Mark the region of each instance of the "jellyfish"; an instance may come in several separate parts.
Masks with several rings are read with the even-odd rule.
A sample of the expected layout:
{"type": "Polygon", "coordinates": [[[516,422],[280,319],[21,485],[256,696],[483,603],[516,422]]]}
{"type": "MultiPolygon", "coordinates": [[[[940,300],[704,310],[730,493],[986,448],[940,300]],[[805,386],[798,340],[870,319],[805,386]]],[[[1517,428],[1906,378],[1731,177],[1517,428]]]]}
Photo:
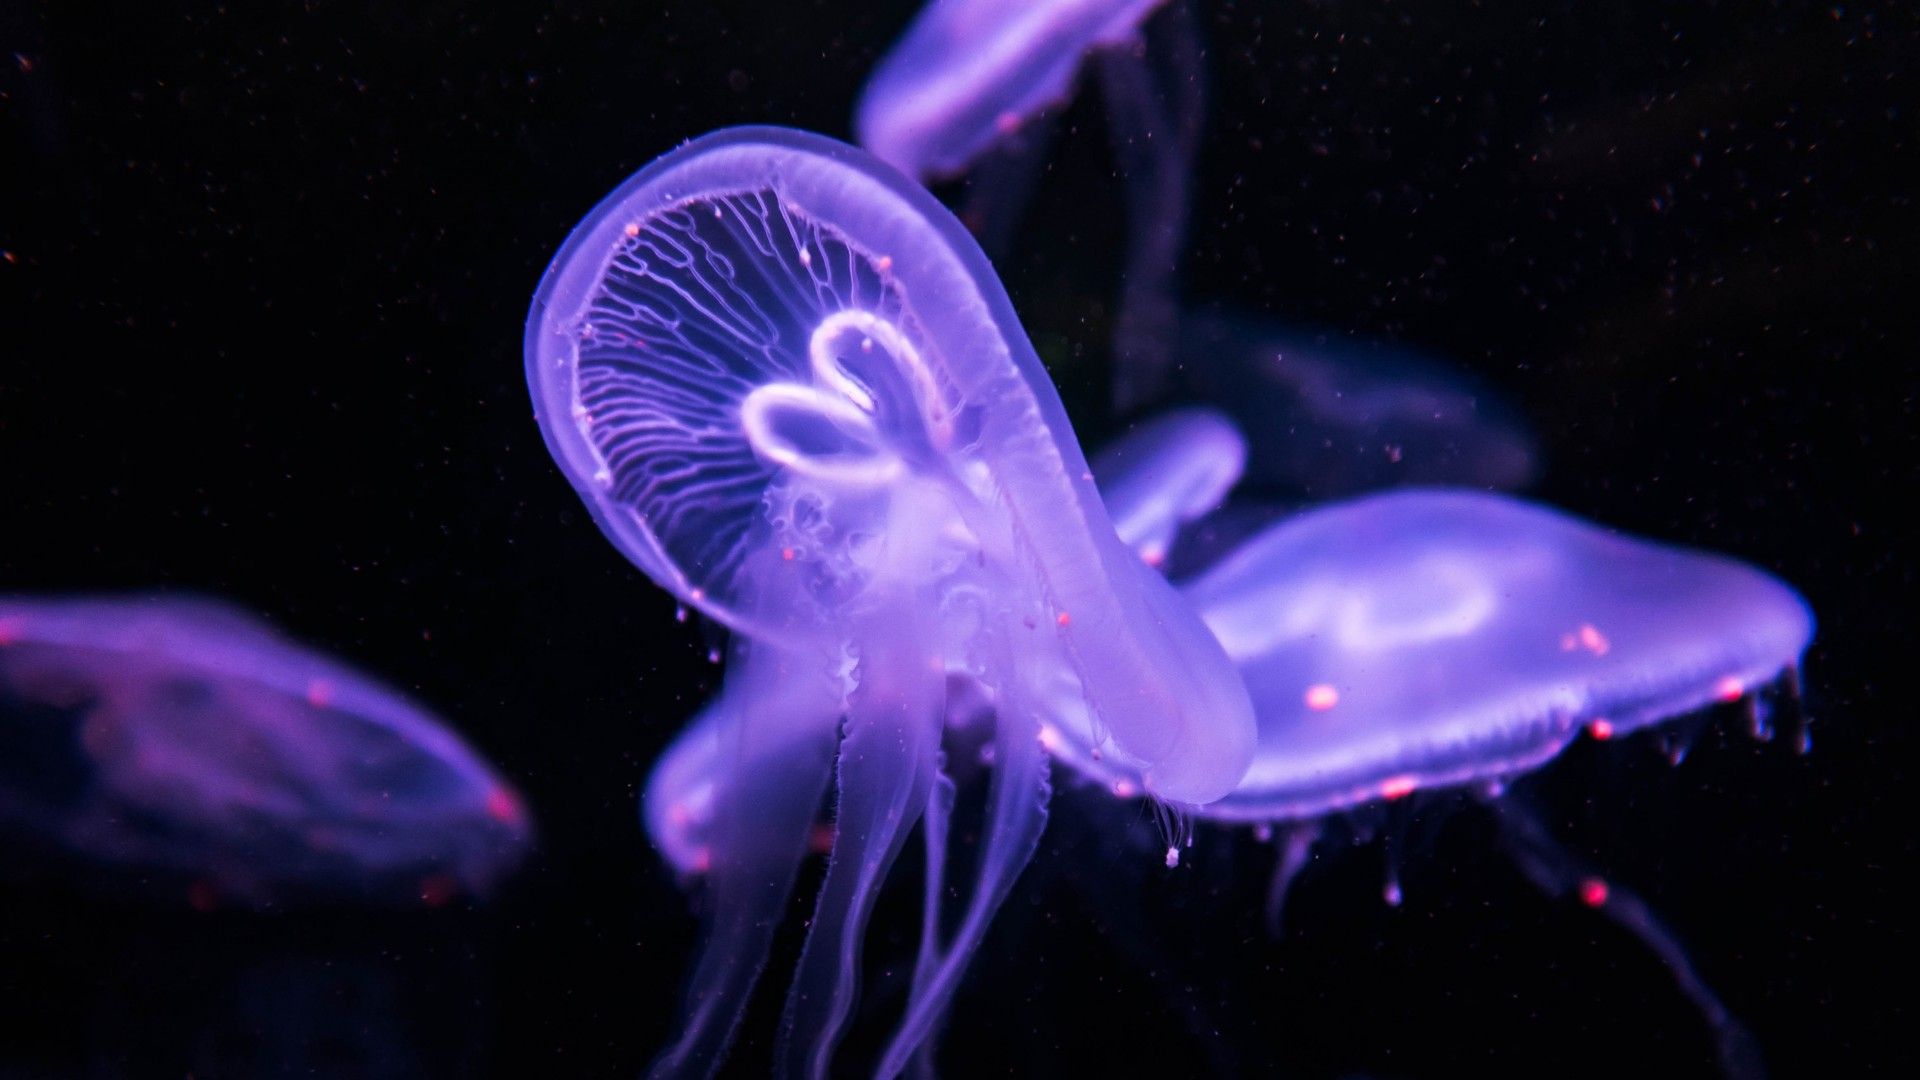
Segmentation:
{"type": "Polygon", "coordinates": [[[1102,86],[1117,167],[1125,178],[1129,239],[1115,329],[1115,407],[1125,413],[1167,391],[1177,342],[1177,277],[1187,232],[1192,177],[1204,110],[1203,66],[1195,17],[1184,0],[932,0],[874,72],[856,108],[856,127],[863,145],[910,176],[926,182],[975,169],[974,197],[964,214],[991,256],[1001,257],[1050,140],[1046,111],[1070,99],[1081,65],[1093,57],[1102,86]]]}
{"type": "Polygon", "coordinates": [[[550,451],[615,546],[658,584],[733,633],[719,720],[707,864],[708,930],[689,982],[680,1038],[654,1065],[660,1076],[712,1069],[721,1058],[757,973],[823,792],[833,789],[832,853],[783,1014],[780,1057],[788,1073],[824,1076],[856,997],[863,935],[876,893],[915,824],[937,854],[951,790],[939,750],[955,669],[993,700],[993,779],[975,880],[951,931],[934,887],[909,1001],[879,1071],[897,1074],[937,1021],[989,919],[1034,851],[1047,814],[1049,706],[1068,698],[1083,712],[1089,746],[1132,769],[1146,793],[1170,805],[1204,804],[1233,790],[1252,755],[1252,703],[1218,643],[1167,582],[1118,540],[1053,388],[977,244],[927,192],[866,153],[818,136],[775,128],[740,128],[708,135],[667,154],[624,183],[574,230],[543,279],[529,314],[525,363],[536,412],[550,451]]]}
{"type": "Polygon", "coordinates": [[[1182,408],[1159,414],[1107,448],[1091,463],[1100,493],[1119,537],[1151,566],[1160,567],[1165,562],[1181,528],[1219,507],[1244,472],[1247,452],[1246,438],[1222,413],[1203,408],[1182,408]]]}
{"type": "MultiPolygon", "coordinates": [[[[1414,489],[1381,494],[1298,514],[1266,529],[1181,588],[1240,669],[1255,702],[1260,737],[1255,762],[1233,793],[1191,812],[1203,822],[1254,827],[1281,846],[1267,913],[1277,926],[1288,888],[1335,816],[1427,792],[1459,789],[1487,802],[1518,867],[1546,893],[1576,897],[1634,934],[1663,961],[1714,1032],[1728,1072],[1743,1075],[1758,1058],[1750,1036],[1690,964],[1680,940],[1641,899],[1564,850],[1508,789],[1507,782],[1545,765],[1583,734],[1603,741],[1678,722],[1716,704],[1744,703],[1759,734],[1769,731],[1769,688],[1792,682],[1813,630],[1808,609],[1791,589],[1763,572],[1729,559],[1617,535],[1544,507],[1490,493],[1414,489]]],[[[690,875],[701,868],[685,857],[706,827],[701,791],[723,767],[709,721],[695,726],[670,749],[649,787],[696,811],[676,819],[649,816],[648,831],[671,863],[690,875]]],[[[1061,707],[1047,749],[1081,776],[1125,800],[1140,792],[1138,776],[1090,750],[1082,715],[1061,707]]],[[[1151,460],[1121,449],[1101,455],[1103,463],[1151,460]]],[[[1127,477],[1124,469],[1110,480],[1147,486],[1154,469],[1127,477]]],[[[1179,485],[1167,485],[1155,503],[1174,506],[1179,485]]],[[[1389,880],[1387,898],[1398,902],[1398,880],[1389,880]]]]}
{"type": "MultiPolygon", "coordinates": [[[[1099,452],[1091,467],[1117,536],[1149,566],[1160,567],[1179,530],[1217,508],[1240,477],[1246,450],[1243,436],[1220,412],[1189,406],[1167,411],[1138,424],[1099,452]]],[[[795,685],[774,679],[761,684],[743,677],[727,679],[722,694],[699,714],[654,763],[641,803],[642,823],[652,844],[672,869],[691,879],[710,869],[716,778],[734,760],[723,752],[720,735],[730,724],[727,716],[759,698],[794,715],[793,722],[782,726],[788,742],[763,767],[774,767],[808,755],[830,754],[837,716],[830,697],[810,718],[793,704],[802,697],[795,685]]],[[[964,724],[992,703],[968,680],[965,669],[949,670],[948,725],[964,724]]],[[[804,839],[797,832],[787,838],[790,849],[799,850],[804,839]]],[[[810,813],[820,797],[816,791],[811,801],[798,812],[810,813]]]]}
{"type": "Polygon", "coordinates": [[[459,897],[486,898],[521,860],[531,844],[532,827],[521,797],[441,722],[393,691],[319,653],[302,648],[238,609],[207,600],[166,597],[0,599],[0,834],[20,849],[118,868],[196,906],[277,907],[293,903],[353,901],[437,906],[459,897]]]}
{"type": "MultiPolygon", "coordinates": [[[[1205,821],[1246,824],[1279,834],[1282,851],[1268,903],[1276,922],[1289,885],[1332,815],[1426,791],[1464,789],[1487,801],[1518,867],[1549,895],[1573,895],[1631,932],[1668,965],[1680,987],[1711,1026],[1728,1073],[1748,1075],[1759,1058],[1750,1036],[1694,970],[1678,938],[1638,897],[1568,854],[1507,790],[1507,781],[1543,766],[1583,734],[1604,741],[1692,716],[1716,704],[1744,703],[1756,735],[1771,735],[1771,687],[1793,687],[1814,626],[1806,603],[1783,582],[1738,561],[1615,534],[1544,507],[1489,493],[1417,489],[1381,494],[1308,511],[1271,527],[1181,587],[1240,670],[1255,701],[1260,736],[1255,761],[1235,792],[1193,812],[1205,821]]],[[[1124,794],[1138,781],[1109,762],[1075,751],[1084,741],[1067,737],[1056,744],[1075,769],[1124,794]]],[[[1399,902],[1399,884],[1390,878],[1386,898],[1399,902]]]]}
{"type": "Polygon", "coordinates": [[[1325,499],[1396,485],[1451,485],[1489,489],[1525,488],[1536,476],[1538,453],[1525,420],[1492,388],[1450,364],[1399,347],[1262,325],[1257,319],[1189,312],[1183,320],[1180,351],[1185,380],[1196,397],[1224,409],[1244,429],[1250,442],[1248,480],[1273,491],[1325,499]]]}

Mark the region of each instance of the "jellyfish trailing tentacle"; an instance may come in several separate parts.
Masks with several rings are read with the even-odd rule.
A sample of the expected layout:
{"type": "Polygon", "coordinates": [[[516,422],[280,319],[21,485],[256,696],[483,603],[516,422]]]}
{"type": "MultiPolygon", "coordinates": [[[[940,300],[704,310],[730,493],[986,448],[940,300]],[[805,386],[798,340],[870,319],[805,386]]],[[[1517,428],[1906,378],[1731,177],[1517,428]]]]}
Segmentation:
{"type": "MultiPolygon", "coordinates": [[[[1016,678],[1003,690],[995,721],[994,764],[987,823],[972,892],[958,928],[936,967],[923,979],[917,971],[906,1014],[885,1053],[875,1076],[888,1080],[902,1071],[918,1048],[931,1038],[944,1015],[969,960],[978,947],[993,916],[1036,849],[1046,823],[1051,791],[1048,760],[1039,726],[1030,707],[1019,695],[1023,680],[1016,678]]],[[[1016,670],[1017,652],[1003,634],[994,634],[990,645],[1000,670],[1016,670]]]]}
{"type": "Polygon", "coordinates": [[[913,825],[923,812],[933,785],[937,728],[926,721],[938,707],[939,680],[912,673],[903,678],[882,671],[887,655],[876,651],[865,684],[852,695],[837,770],[838,797],[831,862],[816,904],[816,911],[787,1002],[783,1022],[785,1075],[819,1077],[827,1074],[831,1056],[857,996],[861,942],[879,888],[913,825]]]}
{"type": "MultiPolygon", "coordinates": [[[[956,798],[956,787],[942,766],[937,773],[922,821],[925,865],[921,937],[911,984],[915,995],[932,980],[941,960],[940,939],[941,912],[945,886],[945,870],[951,818],[956,798]]],[[[933,1056],[935,1032],[922,1042],[914,1060],[914,1075],[921,1077],[935,1076],[933,1056]]]]}
{"type": "Polygon", "coordinates": [[[703,941],[687,987],[679,1037],[653,1064],[650,1074],[658,1079],[710,1073],[719,1065],[769,952],[832,769],[834,743],[831,717],[838,715],[845,691],[819,650],[804,651],[742,641],[735,643],[720,711],[719,753],[731,766],[717,778],[708,844],[701,850],[708,907],[703,941]]]}
{"type": "Polygon", "coordinates": [[[1114,408],[1124,414],[1152,401],[1168,391],[1179,338],[1178,278],[1187,232],[1191,188],[1203,122],[1206,88],[1197,20],[1187,0],[1176,0],[1152,16],[1133,39],[1099,53],[1097,67],[1119,169],[1125,178],[1129,240],[1114,332],[1114,408]]]}
{"type": "Polygon", "coordinates": [[[1633,936],[1670,970],[1679,989],[1709,1027],[1722,1073],[1733,1080],[1758,1080],[1766,1075],[1763,1056],[1756,1037],[1740,1022],[1698,972],[1680,940],[1639,896],[1595,871],[1557,841],[1535,814],[1509,793],[1487,803],[1498,826],[1500,839],[1517,867],[1534,886],[1551,898],[1573,896],[1633,936]]]}

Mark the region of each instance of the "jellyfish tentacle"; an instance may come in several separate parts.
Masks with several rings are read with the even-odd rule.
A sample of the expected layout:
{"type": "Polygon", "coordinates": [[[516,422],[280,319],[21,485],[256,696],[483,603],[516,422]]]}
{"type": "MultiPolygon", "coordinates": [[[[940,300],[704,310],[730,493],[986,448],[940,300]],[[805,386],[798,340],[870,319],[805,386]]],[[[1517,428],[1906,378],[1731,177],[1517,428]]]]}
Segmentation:
{"type": "Polygon", "coordinates": [[[1130,235],[1114,336],[1114,408],[1122,414],[1149,402],[1167,390],[1177,339],[1177,277],[1187,233],[1189,197],[1204,111],[1205,90],[1197,21],[1185,0],[1177,0],[1152,18],[1135,41],[1100,53],[1098,67],[1114,148],[1127,183],[1127,213],[1130,235]]]}
{"type": "Polygon", "coordinates": [[[1010,673],[1009,686],[1003,689],[996,721],[993,776],[986,833],[967,910],[937,967],[926,980],[916,977],[905,1018],[890,1043],[875,1077],[889,1080],[905,1069],[917,1049],[928,1041],[943,1018],[973,952],[977,949],[989,922],[1036,849],[1046,823],[1051,790],[1048,757],[1042,745],[1038,723],[1018,695],[1018,651],[996,633],[994,645],[1002,665],[999,670],[1010,673]]]}
{"type": "Polygon", "coordinates": [[[1268,933],[1277,940],[1284,936],[1284,910],[1293,884],[1312,856],[1314,848],[1321,838],[1323,829],[1318,821],[1308,821],[1282,827],[1280,842],[1281,853],[1275,867],[1265,902],[1264,914],[1268,933]]]}
{"type": "Polygon", "coordinates": [[[1573,894],[1639,940],[1670,970],[1681,993],[1692,1003],[1713,1034],[1715,1048],[1723,1074],[1736,1080],[1755,1080],[1766,1075],[1763,1054],[1756,1039],[1699,974],[1677,936],[1638,895],[1598,875],[1551,836],[1539,819],[1510,794],[1489,802],[1503,842],[1519,869],[1542,892],[1553,898],[1573,894]]]}
{"type": "Polygon", "coordinates": [[[735,646],[721,723],[721,760],[728,762],[726,775],[718,778],[705,879],[710,908],[697,962],[688,981],[678,1039],[654,1061],[649,1075],[660,1078],[711,1074],[721,1063],[765,961],[785,906],[833,765],[833,726],[819,719],[838,712],[843,694],[837,673],[820,652],[793,651],[742,642],[735,646]]]}
{"type": "MultiPolygon", "coordinates": [[[[923,986],[930,984],[937,972],[941,957],[940,930],[942,901],[944,897],[949,828],[956,795],[955,785],[942,766],[938,766],[922,822],[926,866],[924,888],[922,933],[912,979],[910,1000],[917,1000],[923,986]]],[[[921,1045],[915,1063],[915,1074],[930,1077],[934,1075],[932,1042],[930,1038],[921,1045]]]]}
{"type": "Polygon", "coordinates": [[[944,714],[945,672],[928,656],[917,619],[904,626],[873,627],[863,638],[836,768],[837,803],[831,861],[785,1008],[779,1061],[783,1075],[812,1078],[826,1076],[833,1052],[857,995],[861,945],[876,895],[905,840],[926,807],[937,766],[940,719],[944,714]]]}

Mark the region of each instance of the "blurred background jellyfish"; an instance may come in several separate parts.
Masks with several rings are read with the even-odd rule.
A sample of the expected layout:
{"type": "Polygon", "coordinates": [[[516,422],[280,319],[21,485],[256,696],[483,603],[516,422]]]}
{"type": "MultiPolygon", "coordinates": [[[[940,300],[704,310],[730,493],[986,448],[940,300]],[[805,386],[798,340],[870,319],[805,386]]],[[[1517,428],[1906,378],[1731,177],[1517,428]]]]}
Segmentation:
{"type": "Polygon", "coordinates": [[[205,600],[131,598],[0,599],[0,831],[14,855],[77,858],[202,909],[344,902],[438,906],[458,897],[486,898],[522,859],[532,842],[532,826],[519,795],[443,724],[393,691],[318,653],[302,648],[237,609],[205,600]]]}
{"type": "Polygon", "coordinates": [[[1527,487],[1538,473],[1536,443],[1523,417],[1494,390],[1453,364],[1406,349],[1332,334],[1291,331],[1250,318],[1188,311],[1181,322],[1180,354],[1183,379],[1195,396],[1226,411],[1242,426],[1250,443],[1248,481],[1275,495],[1326,499],[1397,485],[1441,485],[1507,490],[1527,487]]]}
{"type": "Polygon", "coordinates": [[[1058,398],[977,244],[928,193],[865,153],[812,134],[746,127],[699,138],[640,171],[585,218],[555,257],[532,304],[525,343],[528,380],[547,445],[612,542],[659,584],[735,632],[718,718],[706,876],[708,937],[690,980],[681,1039],[655,1063],[660,1076],[710,1070],[724,1051],[763,960],[829,778],[835,795],[831,859],[786,1003],[780,1059],[790,1074],[824,1076],[856,998],[862,941],[876,893],[916,823],[930,851],[923,935],[908,1005],[878,1072],[897,1074],[934,1027],[989,919],[1038,844],[1049,795],[1044,719],[1063,695],[1080,705],[1091,749],[1133,771],[1145,792],[1173,804],[1203,804],[1234,789],[1252,753],[1253,717],[1243,684],[1192,609],[1115,536],[1058,398]],[[993,701],[993,776],[974,883],[950,931],[943,911],[945,819],[953,795],[940,754],[953,671],[993,701]]]}
{"type": "Polygon", "coordinates": [[[856,108],[856,128],[863,146],[917,180],[930,182],[974,170],[972,193],[962,215],[995,260],[1005,253],[1052,137],[1046,112],[1071,98],[1081,66],[1092,57],[1100,79],[1118,170],[1125,176],[1129,242],[1114,332],[1114,406],[1124,414],[1167,392],[1178,335],[1178,275],[1187,233],[1192,177],[1204,110],[1204,73],[1197,25],[1185,0],[932,0],[875,70],[856,108]]]}

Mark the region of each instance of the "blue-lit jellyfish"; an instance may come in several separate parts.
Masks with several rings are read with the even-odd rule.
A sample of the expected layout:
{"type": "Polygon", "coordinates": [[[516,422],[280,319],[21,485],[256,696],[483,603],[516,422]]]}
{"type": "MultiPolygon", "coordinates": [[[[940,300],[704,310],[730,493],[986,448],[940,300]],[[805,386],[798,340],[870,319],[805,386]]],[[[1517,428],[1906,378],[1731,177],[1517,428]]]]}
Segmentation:
{"type": "Polygon", "coordinates": [[[855,1000],[862,939],[874,898],[907,835],[921,821],[937,873],[950,789],[939,748],[956,679],[992,701],[994,775],[975,884],[950,933],[934,881],[909,1003],[879,1070],[896,1074],[934,1027],[989,919],[1039,841],[1049,790],[1042,727],[1059,700],[1077,704],[1092,748],[1131,771],[1146,792],[1173,804],[1202,804],[1232,791],[1250,761],[1255,729],[1246,690],[1216,641],[1169,585],[1117,538],[1056,395],[985,258],[959,223],[922,189],[865,153],[811,134],[747,127],[704,137],[661,158],[621,186],[575,229],[543,279],[529,317],[525,352],[530,389],[550,449],[611,540],[656,582],[735,632],[718,718],[707,863],[708,936],[691,980],[681,1039],[655,1065],[661,1076],[710,1068],[724,1050],[759,968],[830,774],[836,796],[831,861],[785,1009],[782,1060],[791,1074],[823,1076],[855,1000]]]}
{"type": "Polygon", "coordinates": [[[860,142],[877,155],[923,183],[974,169],[974,195],[962,214],[996,259],[1011,235],[1050,139],[1045,111],[1069,100],[1082,65],[1095,59],[1117,162],[1125,178],[1130,239],[1115,327],[1115,404],[1124,412],[1152,400],[1167,391],[1177,340],[1177,284],[1204,108],[1203,64],[1194,15],[1182,0],[933,0],[877,67],[856,108],[860,142]]]}
{"type": "Polygon", "coordinates": [[[237,609],[204,600],[129,598],[0,600],[0,831],[18,851],[63,856],[109,867],[197,906],[275,907],[308,902],[360,902],[439,905],[462,895],[485,898],[527,853],[533,832],[521,798],[450,730],[403,697],[327,657],[298,646],[237,609]]]}
{"type": "Polygon", "coordinates": [[[1243,427],[1250,443],[1248,481],[1279,493],[1325,499],[1396,485],[1453,485],[1490,489],[1516,489],[1530,484],[1538,471],[1538,453],[1525,420],[1492,387],[1444,362],[1405,349],[1328,334],[1294,333],[1250,318],[1188,312],[1182,321],[1180,350],[1184,383],[1194,395],[1226,411],[1243,427]]]}

